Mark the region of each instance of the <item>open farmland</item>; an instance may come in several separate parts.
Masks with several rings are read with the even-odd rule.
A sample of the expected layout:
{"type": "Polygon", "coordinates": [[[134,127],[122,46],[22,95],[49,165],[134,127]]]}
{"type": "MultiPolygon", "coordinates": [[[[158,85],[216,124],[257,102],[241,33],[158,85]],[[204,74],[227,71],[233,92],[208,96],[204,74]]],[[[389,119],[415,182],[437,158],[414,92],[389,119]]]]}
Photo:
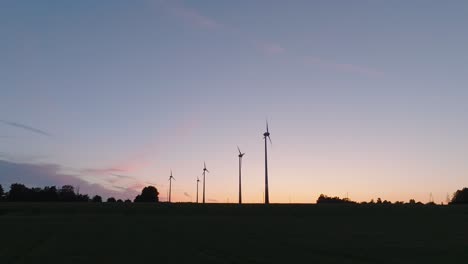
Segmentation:
{"type": "Polygon", "coordinates": [[[468,258],[468,206],[414,206],[306,205],[238,205],[212,204],[208,205],[182,204],[163,204],[51,203],[47,204],[33,203],[1,203],[0,208],[0,222],[1,228],[0,251],[1,263],[161,263],[306,263],[368,263],[460,263],[468,258]]]}

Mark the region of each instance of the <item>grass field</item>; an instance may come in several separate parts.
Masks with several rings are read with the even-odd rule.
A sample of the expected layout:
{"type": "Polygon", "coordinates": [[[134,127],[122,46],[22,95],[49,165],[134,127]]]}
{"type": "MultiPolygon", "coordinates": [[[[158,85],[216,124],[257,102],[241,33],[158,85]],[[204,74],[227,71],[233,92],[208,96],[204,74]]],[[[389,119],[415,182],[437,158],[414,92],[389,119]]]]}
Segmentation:
{"type": "Polygon", "coordinates": [[[230,205],[214,204],[210,205],[180,204],[78,204],[0,203],[0,263],[176,263],[426,263],[468,263],[468,206],[394,206],[322,205],[230,205]]]}

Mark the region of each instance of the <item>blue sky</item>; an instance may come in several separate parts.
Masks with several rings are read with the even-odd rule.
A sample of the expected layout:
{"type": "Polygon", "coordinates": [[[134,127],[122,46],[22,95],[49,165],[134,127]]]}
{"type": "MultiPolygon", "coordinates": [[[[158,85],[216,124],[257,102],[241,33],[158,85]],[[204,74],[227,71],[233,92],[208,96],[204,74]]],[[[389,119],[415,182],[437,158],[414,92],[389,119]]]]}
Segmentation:
{"type": "Polygon", "coordinates": [[[244,159],[244,198],[250,202],[261,202],[263,189],[263,134],[266,117],[270,122],[273,143],[270,154],[271,202],[312,202],[322,193],[366,200],[379,197],[393,201],[414,198],[426,202],[432,192],[436,201],[445,201],[446,195],[468,184],[467,103],[468,60],[467,3],[462,1],[292,1],[104,1],[1,1],[0,6],[0,149],[0,183],[7,185],[17,180],[32,185],[56,184],[58,178],[78,185],[100,187],[88,190],[131,199],[144,185],[155,184],[165,198],[170,168],[174,171],[173,199],[181,201],[194,200],[196,177],[201,174],[204,160],[212,172],[207,179],[207,196],[213,201],[224,202],[237,200],[237,144],[247,153],[244,159]],[[47,173],[34,174],[31,166],[47,173]]]}

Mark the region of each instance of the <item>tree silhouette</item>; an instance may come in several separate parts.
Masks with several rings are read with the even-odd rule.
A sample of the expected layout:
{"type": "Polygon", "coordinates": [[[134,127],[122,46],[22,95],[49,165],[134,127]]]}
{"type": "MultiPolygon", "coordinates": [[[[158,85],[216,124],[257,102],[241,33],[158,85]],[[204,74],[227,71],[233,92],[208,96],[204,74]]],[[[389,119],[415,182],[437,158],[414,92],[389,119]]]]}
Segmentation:
{"type": "Polygon", "coordinates": [[[323,203],[332,204],[350,203],[355,203],[355,202],[348,199],[349,198],[344,198],[342,199],[338,197],[329,197],[325,195],[321,194],[317,200],[317,204],[325,204],[323,203]]]}
{"type": "Polygon", "coordinates": [[[8,193],[7,200],[10,201],[14,202],[19,201],[27,201],[31,200],[31,190],[24,185],[23,184],[15,183],[10,186],[10,190],[8,193]]]}
{"type": "Polygon", "coordinates": [[[109,197],[106,202],[111,203],[115,203],[116,201],[117,200],[113,197],[109,197]]]}
{"type": "Polygon", "coordinates": [[[81,194],[77,194],[76,197],[76,201],[81,202],[89,202],[90,200],[89,196],[86,193],[85,195],[81,194]]]}
{"type": "Polygon", "coordinates": [[[96,195],[92,198],[92,202],[101,203],[102,201],[102,197],[98,195],[96,195]]]}
{"type": "Polygon", "coordinates": [[[68,202],[75,201],[76,199],[76,195],[74,191],[74,187],[70,185],[64,185],[58,192],[60,201],[68,202]]]}
{"type": "Polygon", "coordinates": [[[57,189],[55,186],[51,186],[51,187],[46,186],[42,191],[41,196],[41,200],[44,201],[58,201],[58,194],[57,189]]]}
{"type": "Polygon", "coordinates": [[[2,200],[4,195],[4,191],[2,186],[0,183],[0,200],[2,200]]]}
{"type": "Polygon", "coordinates": [[[127,199],[123,202],[126,203],[131,203],[131,200],[129,199],[127,199]]]}
{"type": "Polygon", "coordinates": [[[461,190],[457,190],[454,195],[450,203],[451,204],[468,204],[468,188],[464,188],[461,190]]]}
{"type": "Polygon", "coordinates": [[[148,187],[144,187],[141,194],[136,196],[134,202],[159,202],[159,196],[158,198],[159,193],[157,189],[153,186],[146,186],[148,187]]]}

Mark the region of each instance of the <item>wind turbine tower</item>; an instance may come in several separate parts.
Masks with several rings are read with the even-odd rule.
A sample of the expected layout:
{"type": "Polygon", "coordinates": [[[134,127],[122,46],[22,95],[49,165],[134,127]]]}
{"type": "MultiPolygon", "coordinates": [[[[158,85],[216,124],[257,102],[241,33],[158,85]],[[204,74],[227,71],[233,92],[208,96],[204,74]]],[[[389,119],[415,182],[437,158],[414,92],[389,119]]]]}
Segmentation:
{"type": "Polygon", "coordinates": [[[172,180],[176,180],[175,179],[172,174],[172,170],[171,169],[171,174],[169,178],[169,184],[170,182],[169,189],[169,204],[171,201],[171,186],[172,180]]]}
{"type": "Polygon", "coordinates": [[[206,167],[206,163],[204,161],[203,176],[203,204],[205,204],[205,181],[206,183],[205,178],[206,172],[208,172],[209,174],[209,172],[206,167]]]}
{"type": "Polygon", "coordinates": [[[198,203],[198,197],[199,197],[198,193],[200,193],[198,191],[199,187],[198,189],[199,185],[199,183],[200,181],[198,177],[197,176],[197,181],[196,196],[196,203],[198,203]]]}
{"type": "Polygon", "coordinates": [[[242,153],[239,147],[237,147],[239,152],[239,156],[238,154],[239,160],[239,204],[242,204],[242,193],[241,184],[242,186],[241,181],[242,183],[241,178],[241,174],[242,162],[242,158],[245,154],[246,153],[242,153]]]}
{"type": "Polygon", "coordinates": [[[269,204],[269,197],[268,180],[268,175],[267,150],[267,138],[269,139],[270,143],[271,144],[272,144],[269,131],[268,122],[266,122],[266,132],[262,135],[264,136],[265,148],[265,198],[264,202],[265,204],[269,204]]]}

